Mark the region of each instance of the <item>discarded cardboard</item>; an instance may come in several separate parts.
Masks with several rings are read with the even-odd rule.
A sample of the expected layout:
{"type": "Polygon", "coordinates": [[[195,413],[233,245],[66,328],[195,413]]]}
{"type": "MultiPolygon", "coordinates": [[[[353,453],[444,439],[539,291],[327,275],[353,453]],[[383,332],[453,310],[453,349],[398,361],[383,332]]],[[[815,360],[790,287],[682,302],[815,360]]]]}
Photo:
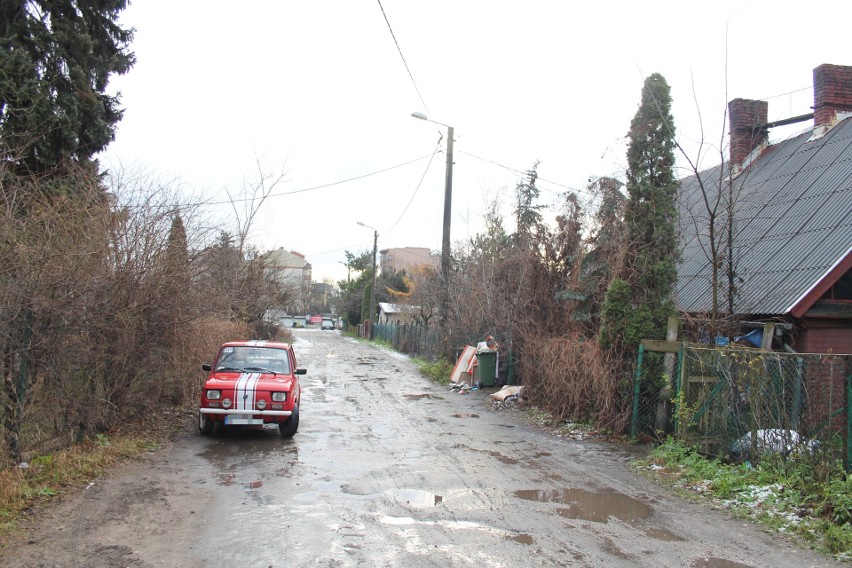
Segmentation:
{"type": "Polygon", "coordinates": [[[465,346],[455,365],[451,374],[450,381],[452,383],[461,383],[472,384],[472,372],[469,371],[475,354],[475,348],[471,346],[465,346]]]}
{"type": "Polygon", "coordinates": [[[522,386],[511,386],[507,385],[498,391],[490,395],[491,398],[502,402],[507,398],[511,396],[519,395],[524,387],[522,386]]]}

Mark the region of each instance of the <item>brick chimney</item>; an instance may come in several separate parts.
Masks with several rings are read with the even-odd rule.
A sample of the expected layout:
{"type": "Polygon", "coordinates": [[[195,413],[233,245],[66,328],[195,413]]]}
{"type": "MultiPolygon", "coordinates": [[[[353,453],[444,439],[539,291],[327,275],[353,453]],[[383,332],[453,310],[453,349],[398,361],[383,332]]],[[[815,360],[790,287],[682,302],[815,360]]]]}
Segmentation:
{"type": "Polygon", "coordinates": [[[768,129],[766,128],[768,113],[768,102],[764,101],[737,98],[728,103],[730,134],[730,163],[735,173],[742,169],[744,162],[752,152],[768,140],[768,129]]]}
{"type": "Polygon", "coordinates": [[[852,116],[852,67],[827,64],[823,64],[813,70],[814,100],[814,131],[822,130],[826,131],[847,116],[852,116]]]}

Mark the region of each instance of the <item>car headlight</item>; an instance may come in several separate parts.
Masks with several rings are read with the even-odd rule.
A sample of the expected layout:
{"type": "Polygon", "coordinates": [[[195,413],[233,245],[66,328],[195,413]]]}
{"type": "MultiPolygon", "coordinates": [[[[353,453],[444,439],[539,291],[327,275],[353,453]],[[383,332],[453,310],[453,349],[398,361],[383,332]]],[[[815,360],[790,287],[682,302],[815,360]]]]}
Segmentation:
{"type": "Polygon", "coordinates": [[[219,400],[221,397],[221,391],[219,390],[207,390],[207,391],[206,395],[208,400],[219,400]]]}
{"type": "Polygon", "coordinates": [[[272,401],[277,402],[285,402],[287,399],[287,393],[285,392],[273,392],[272,395],[272,401]]]}
{"type": "Polygon", "coordinates": [[[256,404],[257,409],[262,410],[266,408],[266,401],[262,399],[261,399],[257,401],[256,404]]]}
{"type": "Polygon", "coordinates": [[[222,402],[222,406],[227,409],[231,407],[232,402],[231,400],[226,398],[222,402]]]}

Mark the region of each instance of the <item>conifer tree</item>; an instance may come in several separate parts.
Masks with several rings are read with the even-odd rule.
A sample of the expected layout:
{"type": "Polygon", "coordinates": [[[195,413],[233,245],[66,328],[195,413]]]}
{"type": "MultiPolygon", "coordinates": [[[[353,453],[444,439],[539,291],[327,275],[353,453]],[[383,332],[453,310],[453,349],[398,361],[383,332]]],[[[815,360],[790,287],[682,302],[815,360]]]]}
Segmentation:
{"type": "Polygon", "coordinates": [[[522,247],[528,247],[531,235],[542,220],[541,211],[544,207],[536,202],[541,192],[536,184],[538,176],[537,171],[540,162],[536,161],[531,168],[525,172],[524,177],[516,186],[517,203],[515,213],[517,229],[516,236],[517,243],[522,247]]]}
{"type": "Polygon", "coordinates": [[[627,155],[628,165],[626,189],[629,197],[625,206],[626,234],[625,258],[622,273],[623,281],[613,280],[604,303],[602,318],[601,338],[604,345],[633,349],[642,338],[664,337],[667,318],[674,313],[672,296],[676,278],[677,249],[675,200],[678,183],[674,171],[675,130],[671,110],[670,88],[662,75],[654,74],[646,79],[642,92],[641,104],[631,123],[627,155]]]}
{"type": "Polygon", "coordinates": [[[134,31],[121,28],[117,22],[118,14],[126,8],[127,0],[4,0],[0,5],[0,135],[4,160],[13,162],[19,174],[44,174],[67,159],[86,165],[113,140],[115,126],[122,116],[118,96],[107,94],[108,81],[113,74],[127,72],[134,63],[134,55],[127,50],[134,31]]]}

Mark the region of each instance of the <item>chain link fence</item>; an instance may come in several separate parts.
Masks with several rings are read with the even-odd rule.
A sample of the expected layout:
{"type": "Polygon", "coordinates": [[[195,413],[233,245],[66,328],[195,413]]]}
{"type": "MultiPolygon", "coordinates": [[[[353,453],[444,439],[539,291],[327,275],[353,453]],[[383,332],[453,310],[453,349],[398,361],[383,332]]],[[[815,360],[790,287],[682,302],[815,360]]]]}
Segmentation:
{"type": "Polygon", "coordinates": [[[806,453],[831,462],[841,462],[849,472],[852,424],[848,407],[852,389],[852,355],[782,353],[732,347],[712,348],[681,346],[677,353],[644,353],[641,348],[634,384],[632,435],[672,433],[708,455],[752,462],[767,453],[806,453]]]}

